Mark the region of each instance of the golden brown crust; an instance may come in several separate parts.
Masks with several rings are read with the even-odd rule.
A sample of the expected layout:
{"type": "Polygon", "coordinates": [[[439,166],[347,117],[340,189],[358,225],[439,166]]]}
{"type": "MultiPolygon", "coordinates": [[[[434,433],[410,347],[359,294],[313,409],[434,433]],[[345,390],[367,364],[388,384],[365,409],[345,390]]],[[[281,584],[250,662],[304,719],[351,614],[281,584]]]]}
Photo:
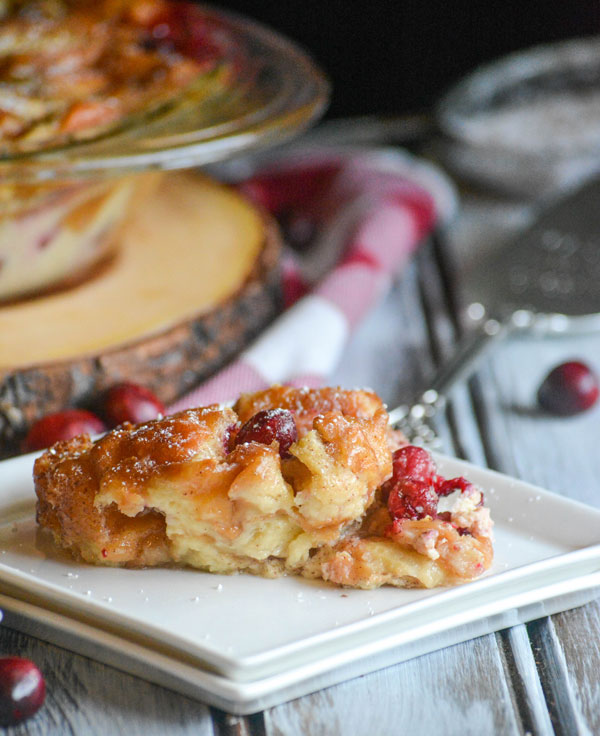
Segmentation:
{"type": "Polygon", "coordinates": [[[454,585],[477,578],[490,567],[493,559],[492,524],[488,509],[482,505],[482,493],[471,485],[468,492],[459,495],[444,518],[433,518],[393,520],[384,501],[383,492],[379,492],[364,517],[360,527],[352,537],[318,550],[302,572],[309,577],[318,577],[338,584],[368,589],[387,584],[402,587],[435,587],[441,585],[454,585]]]}
{"type": "Polygon", "coordinates": [[[34,464],[34,481],[38,497],[37,518],[40,525],[52,530],[56,542],[90,562],[136,566],[166,563],[170,560],[164,515],[151,508],[139,509],[135,518],[127,518],[115,504],[100,510],[95,500],[103,488],[112,487],[116,497],[121,494],[125,508],[135,495],[157,472],[166,472],[170,466],[185,462],[199,453],[210,453],[216,442],[214,433],[219,426],[233,419],[229,412],[210,408],[186,412],[135,428],[125,424],[94,443],[86,436],[59,443],[42,455],[34,464]]]}
{"type": "Polygon", "coordinates": [[[98,488],[96,468],[90,452],[92,444],[88,437],[78,437],[73,440],[58,444],[36,461],[34,471],[35,488],[38,496],[37,521],[41,526],[50,530],[57,545],[91,563],[137,566],[163,564],[169,561],[168,548],[163,515],[149,509],[134,519],[127,520],[114,506],[101,511],[93,504],[98,488]]]}
{"type": "Polygon", "coordinates": [[[335,411],[316,415],[313,428],[289,448],[293,458],[281,461],[276,443],[272,447],[252,442],[229,449],[231,432],[241,425],[235,410],[215,406],[190,410],[135,427],[124,424],[95,443],[84,437],[57,445],[37,460],[34,471],[39,523],[53,532],[56,543],[97,564],[145,565],[168,561],[185,562],[217,571],[251,568],[275,556],[295,567],[308,558],[309,550],[325,542],[334,543],[352,524],[358,523],[376,490],[391,472],[391,459],[387,445],[386,415],[381,406],[371,419],[361,418],[335,411]],[[133,540],[137,532],[145,537],[136,545],[133,540]]]}
{"type": "Polygon", "coordinates": [[[346,416],[350,416],[360,419],[371,419],[378,413],[384,411],[381,400],[374,392],[365,390],[350,391],[332,387],[313,389],[277,385],[265,390],[250,394],[242,394],[236,403],[234,409],[243,423],[259,411],[277,408],[282,408],[293,412],[300,435],[312,428],[313,420],[318,416],[327,412],[336,411],[346,416]]]}
{"type": "Polygon", "coordinates": [[[492,563],[491,522],[476,488],[459,497],[448,517],[392,522],[380,488],[393,472],[387,414],[376,394],[338,389],[309,390],[278,387],[241,398],[233,409],[214,406],[190,410],[138,426],[124,425],[93,444],[86,436],[55,445],[36,461],[34,473],[40,525],[51,531],[58,545],[94,564],[138,566],[175,562],[219,573],[246,571],[271,576],[291,572],[356,587],[370,588],[386,584],[406,587],[456,584],[477,577],[492,563]],[[293,411],[300,431],[286,458],[281,459],[277,441],[268,446],[254,441],[236,445],[234,436],[242,423],[260,410],[283,407],[293,411]]]}

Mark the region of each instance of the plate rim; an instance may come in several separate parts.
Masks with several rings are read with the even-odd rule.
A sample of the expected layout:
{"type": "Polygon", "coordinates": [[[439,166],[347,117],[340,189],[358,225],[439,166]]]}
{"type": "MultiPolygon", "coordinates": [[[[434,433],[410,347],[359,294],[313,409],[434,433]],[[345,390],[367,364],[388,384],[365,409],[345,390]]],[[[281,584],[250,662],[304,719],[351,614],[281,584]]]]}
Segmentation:
{"type": "MultiPolygon", "coordinates": [[[[319,632],[251,654],[235,656],[222,653],[170,632],[142,621],[143,633],[140,638],[179,652],[194,650],[193,656],[199,666],[214,669],[223,675],[240,682],[286,670],[290,663],[321,658],[325,650],[342,649],[348,641],[359,638],[373,641],[380,637],[380,631],[392,625],[410,633],[410,624],[403,623],[415,616],[435,613],[436,609],[450,605],[475,606],[483,596],[499,596],[525,581],[538,581],[530,590],[540,589],[542,576],[558,578],[571,570],[571,580],[590,573],[589,566],[595,566],[593,571],[600,570],[600,533],[597,543],[490,574],[476,581],[451,588],[444,588],[425,597],[379,613],[371,617],[362,617],[339,627],[319,632]]],[[[17,588],[16,595],[26,602],[28,597],[26,586],[31,586],[33,597],[53,605],[54,612],[66,615],[72,620],[92,619],[98,630],[116,632],[125,638],[132,636],[133,629],[140,631],[140,618],[134,615],[117,612],[98,600],[88,600],[76,591],[67,591],[58,585],[0,563],[0,581],[17,588]]],[[[479,475],[508,484],[513,493],[535,493],[561,510],[568,509],[600,521],[600,510],[495,471],[444,455],[434,454],[439,465],[450,463],[466,475],[479,475]]],[[[0,463],[0,477],[7,466],[16,468],[17,475],[24,474],[30,462],[38,453],[34,453],[26,459],[21,456],[0,463]]]]}
{"type": "Polygon", "coordinates": [[[600,571],[590,575],[565,581],[556,589],[556,585],[544,588],[547,594],[539,601],[516,603],[504,612],[490,613],[488,618],[477,616],[455,628],[449,627],[441,635],[425,637],[409,643],[417,646],[418,651],[404,653],[384,637],[379,643],[384,659],[371,648],[365,653],[354,648],[300,667],[290,668],[284,673],[252,681],[237,681],[220,674],[193,667],[85,624],[0,593],[0,605],[26,624],[9,620],[17,630],[40,638],[40,631],[34,629],[37,622],[45,632],[59,632],[57,637],[41,637],[80,655],[87,656],[130,674],[237,714],[247,715],[338,683],[439,649],[518,624],[522,624],[540,617],[535,604],[546,603],[542,615],[546,616],[583,605],[594,599],[600,591],[600,571]],[[89,647],[102,647],[90,654],[89,647]]]}

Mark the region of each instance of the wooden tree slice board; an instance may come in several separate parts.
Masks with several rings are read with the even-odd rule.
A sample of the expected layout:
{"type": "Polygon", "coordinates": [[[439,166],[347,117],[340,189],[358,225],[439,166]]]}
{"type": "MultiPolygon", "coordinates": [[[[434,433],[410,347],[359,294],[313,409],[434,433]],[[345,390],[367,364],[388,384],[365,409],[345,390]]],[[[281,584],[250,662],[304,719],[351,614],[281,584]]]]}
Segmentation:
{"type": "Polygon", "coordinates": [[[104,389],[116,382],[130,379],[150,387],[164,402],[170,402],[218,369],[253,338],[282,308],[279,272],[280,241],[275,224],[231,190],[193,173],[165,174],[157,188],[135,208],[121,233],[116,257],[89,280],[73,288],[35,299],[0,307],[0,452],[3,456],[14,452],[22,435],[37,417],[72,406],[92,406],[104,389]]]}

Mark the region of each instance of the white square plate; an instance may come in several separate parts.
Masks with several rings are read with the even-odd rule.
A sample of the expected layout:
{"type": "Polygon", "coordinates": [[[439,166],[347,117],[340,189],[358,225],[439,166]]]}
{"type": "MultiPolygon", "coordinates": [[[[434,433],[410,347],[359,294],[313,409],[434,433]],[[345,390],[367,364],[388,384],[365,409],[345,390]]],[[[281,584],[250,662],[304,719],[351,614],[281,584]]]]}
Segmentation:
{"type": "Polygon", "coordinates": [[[187,569],[127,570],[95,567],[77,562],[53,549],[44,535],[37,537],[34,516],[34,497],[31,478],[32,458],[27,456],[0,463],[0,602],[9,624],[235,712],[251,712],[356,675],[478,635],[581,604],[592,597],[588,591],[600,585],[600,511],[496,473],[449,458],[437,458],[440,471],[448,477],[464,475],[483,488],[496,525],[495,558],[492,570],[478,581],[451,589],[423,590],[380,589],[373,591],[345,590],[300,578],[263,579],[251,576],[217,576],[187,569]]]}

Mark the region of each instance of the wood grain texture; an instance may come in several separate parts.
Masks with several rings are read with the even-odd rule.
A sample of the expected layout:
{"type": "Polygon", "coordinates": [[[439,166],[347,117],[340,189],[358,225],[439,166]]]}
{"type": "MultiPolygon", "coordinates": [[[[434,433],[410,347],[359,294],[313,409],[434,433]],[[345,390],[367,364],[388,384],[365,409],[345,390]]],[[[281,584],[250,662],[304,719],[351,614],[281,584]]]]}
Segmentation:
{"type": "Polygon", "coordinates": [[[272,709],[265,714],[266,736],[287,736],[343,734],[347,736],[380,735],[396,733],[427,734],[434,736],[461,736],[465,734],[513,734],[521,732],[518,716],[514,711],[504,676],[502,661],[493,636],[488,636],[454,646],[354,680],[272,709]]]}
{"type": "Polygon", "coordinates": [[[166,733],[177,736],[213,736],[215,732],[208,708],[204,705],[91,660],[3,627],[0,632],[0,655],[14,654],[34,660],[45,677],[47,689],[46,701],[42,709],[32,718],[9,732],[13,734],[33,736],[61,736],[66,733],[81,736],[107,736],[111,734],[127,734],[131,736],[162,736],[166,733]]]}
{"type": "Polygon", "coordinates": [[[582,733],[583,722],[574,706],[573,695],[568,678],[563,653],[555,637],[552,624],[549,619],[541,619],[528,624],[528,631],[550,718],[553,724],[555,732],[560,736],[576,733],[582,733]]]}
{"type": "Polygon", "coordinates": [[[506,676],[509,685],[511,698],[520,715],[524,732],[529,732],[541,736],[550,736],[554,733],[547,707],[542,686],[536,666],[527,629],[523,624],[496,633],[497,642],[502,654],[506,676]]]}
{"type": "Polygon", "coordinates": [[[553,616],[551,623],[554,637],[552,642],[555,647],[560,649],[568,678],[568,691],[572,706],[575,712],[580,733],[600,734],[600,679],[598,675],[600,658],[600,600],[580,608],[553,616]]]}
{"type": "MultiPolygon", "coordinates": [[[[545,374],[556,364],[574,358],[583,360],[599,371],[600,337],[596,333],[549,338],[512,339],[496,349],[471,383],[471,396],[486,460],[491,467],[596,507],[600,506],[598,479],[600,471],[600,457],[597,451],[597,438],[600,433],[600,407],[570,418],[551,417],[537,409],[536,391],[545,374]]],[[[533,733],[591,734],[599,732],[598,670],[600,666],[598,603],[527,624],[527,642],[510,642],[511,656],[521,658],[520,676],[530,680],[520,685],[520,693],[525,692],[529,703],[526,707],[534,718],[533,733]],[[530,709],[537,702],[537,712],[530,709]]],[[[502,226],[494,233],[497,240],[502,240],[502,226]]],[[[505,232],[514,229],[512,220],[505,232]]],[[[522,209],[518,221],[523,222],[522,209]]]]}

